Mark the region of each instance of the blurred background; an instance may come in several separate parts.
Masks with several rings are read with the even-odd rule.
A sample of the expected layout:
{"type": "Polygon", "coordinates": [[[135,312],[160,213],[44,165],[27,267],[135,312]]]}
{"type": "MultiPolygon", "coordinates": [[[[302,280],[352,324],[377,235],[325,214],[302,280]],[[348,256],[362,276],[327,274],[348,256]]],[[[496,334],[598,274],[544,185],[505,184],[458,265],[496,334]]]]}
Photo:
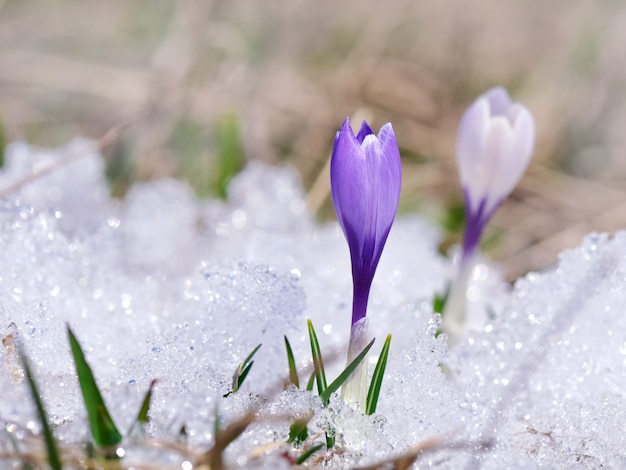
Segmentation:
{"type": "Polygon", "coordinates": [[[188,0],[64,1],[0,0],[0,125],[2,143],[18,139],[47,148],[65,144],[77,134],[99,140],[111,129],[121,125],[119,135],[104,147],[112,193],[120,198],[133,181],[165,176],[184,178],[204,197],[224,197],[227,182],[249,159],[295,167],[308,193],[310,207],[322,219],[333,218],[327,166],[334,135],[347,115],[357,123],[366,118],[375,130],[388,121],[392,121],[405,163],[401,211],[420,212],[440,224],[447,234],[441,251],[458,241],[463,221],[461,198],[454,158],[455,134],[461,113],[478,95],[494,85],[505,85],[514,99],[527,105],[537,119],[538,143],[529,172],[489,226],[484,250],[503,267],[509,279],[554,263],[557,252],[577,245],[587,231],[612,231],[626,227],[626,101],[626,5],[620,0],[551,0],[537,3],[523,0],[340,0],[266,0],[260,1],[188,0]]]}

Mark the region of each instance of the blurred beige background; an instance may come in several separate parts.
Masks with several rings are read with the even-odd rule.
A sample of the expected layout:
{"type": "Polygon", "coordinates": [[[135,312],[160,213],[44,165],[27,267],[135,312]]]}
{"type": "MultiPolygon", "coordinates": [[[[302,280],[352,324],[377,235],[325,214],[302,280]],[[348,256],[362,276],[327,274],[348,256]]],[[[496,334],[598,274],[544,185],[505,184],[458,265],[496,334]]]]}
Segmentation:
{"type": "Polygon", "coordinates": [[[584,234],[593,230],[612,231],[626,227],[626,104],[624,95],[626,46],[626,5],[620,0],[554,0],[532,2],[524,0],[395,0],[384,2],[372,0],[286,0],[240,1],[180,0],[120,1],[70,0],[45,2],[0,0],[0,110],[4,140],[24,139],[42,146],[62,145],[78,134],[98,139],[114,126],[124,125],[119,137],[105,149],[113,192],[120,195],[133,180],[172,175],[188,179],[201,196],[211,194],[204,184],[216,171],[216,160],[224,153],[224,139],[231,144],[231,154],[272,163],[288,162],[297,169],[309,194],[310,206],[323,218],[332,216],[326,165],[334,135],[347,115],[356,120],[366,118],[375,129],[391,120],[404,156],[403,211],[419,211],[442,223],[450,233],[442,249],[458,240],[460,194],[454,160],[455,131],[461,113],[478,94],[499,83],[532,110],[538,124],[538,144],[530,171],[490,225],[486,251],[501,264],[510,278],[553,263],[559,250],[577,245],[584,234]]]}

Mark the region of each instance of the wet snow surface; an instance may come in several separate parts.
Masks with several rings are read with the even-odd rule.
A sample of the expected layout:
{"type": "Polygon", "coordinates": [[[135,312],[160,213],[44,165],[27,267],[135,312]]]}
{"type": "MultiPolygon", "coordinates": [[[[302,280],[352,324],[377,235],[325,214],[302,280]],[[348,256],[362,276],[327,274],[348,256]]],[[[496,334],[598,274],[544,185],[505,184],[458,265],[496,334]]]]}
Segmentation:
{"type": "MultiPolygon", "coordinates": [[[[475,268],[469,293],[473,332],[449,352],[443,337],[435,338],[439,318],[431,310],[433,294],[442,290],[454,271],[450,260],[438,254],[439,229],[416,215],[400,216],[394,225],[374,281],[368,314],[370,335],[378,338],[369,361],[374,364],[386,333],[393,333],[391,352],[377,414],[366,418],[334,397],[326,410],[310,392],[280,387],[288,371],[282,335],[289,336],[299,367],[311,366],[305,318],[315,323],[330,378],[334,378],[343,364],[350,318],[351,283],[348,247],[336,223],[318,224],[305,207],[303,190],[292,171],[252,164],[231,183],[228,202],[201,200],[181,181],[165,180],[135,185],[122,203],[109,198],[103,174],[103,161],[88,141],[77,140],[57,152],[14,143],[7,151],[7,163],[0,176],[0,188],[8,187],[33,170],[73,151],[85,156],[5,197],[0,204],[0,337],[0,423],[0,451],[12,450],[10,433],[20,441],[40,428],[17,357],[17,347],[23,348],[30,358],[57,436],[67,444],[87,441],[88,428],[65,330],[69,323],[81,343],[119,429],[128,430],[151,380],[157,378],[149,432],[158,439],[175,440],[184,423],[191,447],[201,452],[211,446],[216,408],[225,424],[242,415],[251,406],[260,406],[259,419],[226,451],[231,468],[289,468],[279,451],[254,452],[264,445],[287,439],[289,422],[283,416],[317,411],[310,425],[311,434],[330,422],[344,451],[327,456],[331,468],[350,468],[379,461],[435,437],[450,445],[420,456],[418,468],[626,468],[626,288],[626,234],[588,236],[579,247],[563,253],[551,271],[527,274],[511,288],[503,284],[496,268],[484,260],[475,268]],[[263,343],[242,391],[223,399],[237,364],[259,343],[263,343]]],[[[172,453],[136,450],[130,444],[125,462],[157,461],[181,467],[184,459],[172,453]]]]}

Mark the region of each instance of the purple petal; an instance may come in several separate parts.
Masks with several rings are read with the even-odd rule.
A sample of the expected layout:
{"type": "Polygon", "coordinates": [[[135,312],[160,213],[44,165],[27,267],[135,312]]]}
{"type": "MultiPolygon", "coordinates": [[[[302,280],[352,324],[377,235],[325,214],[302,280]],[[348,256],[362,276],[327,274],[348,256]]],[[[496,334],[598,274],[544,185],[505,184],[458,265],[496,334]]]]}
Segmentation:
{"type": "Polygon", "coordinates": [[[378,201],[376,219],[376,228],[375,235],[376,243],[374,251],[377,254],[373,260],[373,269],[374,271],[381,255],[385,243],[397,211],[400,195],[402,174],[401,173],[401,162],[399,150],[391,124],[386,124],[380,130],[378,139],[379,147],[379,157],[377,175],[379,179],[378,186],[378,201]]]}
{"type": "Polygon", "coordinates": [[[373,131],[365,120],[362,123],[361,127],[356,137],[357,141],[362,144],[366,136],[374,133],[373,131]]]}
{"type": "Polygon", "coordinates": [[[360,248],[363,244],[365,233],[354,221],[364,220],[367,210],[367,198],[363,197],[364,188],[368,183],[365,165],[365,155],[359,143],[353,134],[347,118],[342,128],[336,137],[331,160],[331,189],[333,201],[338,220],[348,241],[353,262],[360,259],[360,248]]]}

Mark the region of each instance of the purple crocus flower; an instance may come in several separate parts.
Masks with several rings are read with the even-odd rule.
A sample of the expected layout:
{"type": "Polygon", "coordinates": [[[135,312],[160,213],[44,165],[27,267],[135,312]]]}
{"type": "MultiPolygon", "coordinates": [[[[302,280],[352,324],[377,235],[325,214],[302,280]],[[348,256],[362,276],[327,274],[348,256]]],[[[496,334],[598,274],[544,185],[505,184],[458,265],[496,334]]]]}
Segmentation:
{"type": "MultiPolygon", "coordinates": [[[[331,160],[331,186],[333,202],[338,219],[348,242],[351,257],[353,282],[353,303],[350,342],[348,357],[348,363],[361,351],[365,344],[366,330],[366,312],[369,294],[374,275],[398,207],[401,183],[401,160],[396,140],[391,124],[384,124],[377,137],[364,120],[357,135],[352,132],[348,118],[341,129],[336,135],[331,160]]],[[[348,380],[342,392],[345,397],[363,404],[365,382],[358,381],[358,393],[348,391],[355,383],[348,380]]],[[[362,367],[360,375],[356,370],[352,377],[365,374],[362,367]]]]}
{"type": "Polygon", "coordinates": [[[462,246],[462,253],[457,278],[452,286],[444,312],[442,328],[448,335],[449,344],[455,344],[462,336],[464,331],[466,296],[467,285],[484,228],[502,202],[507,198],[522,177],[530,161],[535,141],[535,124],[531,113],[522,105],[511,100],[505,89],[496,87],[481,95],[464,114],[459,126],[457,141],[457,161],[465,201],[466,225],[462,246]]]}

